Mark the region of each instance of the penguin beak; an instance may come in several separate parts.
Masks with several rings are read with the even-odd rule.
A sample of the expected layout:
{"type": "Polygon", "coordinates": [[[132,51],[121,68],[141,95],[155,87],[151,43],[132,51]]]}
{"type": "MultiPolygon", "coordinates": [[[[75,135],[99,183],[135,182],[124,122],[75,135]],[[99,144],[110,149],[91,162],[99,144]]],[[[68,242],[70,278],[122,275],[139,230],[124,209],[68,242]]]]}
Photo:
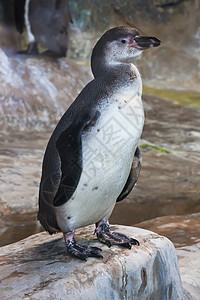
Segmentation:
{"type": "Polygon", "coordinates": [[[138,50],[144,50],[152,47],[156,47],[160,45],[161,43],[161,41],[155,37],[139,36],[138,36],[134,38],[134,42],[129,46],[131,46],[137,49],[138,50]]]}

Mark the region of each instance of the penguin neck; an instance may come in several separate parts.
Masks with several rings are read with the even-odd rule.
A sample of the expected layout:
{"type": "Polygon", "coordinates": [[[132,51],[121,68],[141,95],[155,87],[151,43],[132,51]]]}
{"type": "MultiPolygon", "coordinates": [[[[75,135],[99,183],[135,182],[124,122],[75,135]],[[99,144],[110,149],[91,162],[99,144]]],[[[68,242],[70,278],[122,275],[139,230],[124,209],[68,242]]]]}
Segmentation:
{"type": "Polygon", "coordinates": [[[134,65],[130,62],[124,62],[116,61],[112,59],[110,59],[101,51],[95,51],[98,49],[94,49],[91,59],[91,69],[93,74],[95,78],[110,77],[114,79],[115,78],[119,78],[123,76],[130,76],[131,70],[133,66],[134,65]]]}

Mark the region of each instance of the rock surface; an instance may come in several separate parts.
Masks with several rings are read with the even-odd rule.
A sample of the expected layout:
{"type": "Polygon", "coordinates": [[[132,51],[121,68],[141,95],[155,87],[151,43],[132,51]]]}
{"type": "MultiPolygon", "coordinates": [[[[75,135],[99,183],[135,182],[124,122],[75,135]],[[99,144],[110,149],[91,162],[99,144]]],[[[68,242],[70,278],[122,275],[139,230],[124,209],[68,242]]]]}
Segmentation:
{"type": "Polygon", "coordinates": [[[199,300],[200,290],[200,254],[199,256],[200,250],[200,243],[199,243],[192,245],[178,248],[177,251],[178,258],[182,281],[183,286],[185,290],[185,293],[184,300],[199,300]]]}
{"type": "Polygon", "coordinates": [[[1,295],[2,299],[92,299],[111,299],[115,300],[128,299],[152,299],[156,300],[165,299],[182,299],[182,287],[175,249],[172,243],[167,239],[152,232],[132,227],[116,226],[112,226],[111,229],[121,232],[139,239],[141,246],[135,246],[130,250],[114,246],[109,249],[107,246],[100,244],[91,234],[95,228],[91,226],[84,229],[79,230],[77,236],[78,242],[102,247],[103,260],[89,258],[86,263],[70,257],[66,253],[65,246],[60,234],[51,237],[46,233],[41,233],[30,237],[20,242],[0,248],[0,267],[1,295]]]}
{"type": "Polygon", "coordinates": [[[27,131],[39,132],[50,127],[54,127],[57,122],[65,111],[89,80],[89,73],[69,59],[55,59],[43,56],[31,57],[24,55],[9,56],[0,48],[0,79],[1,83],[0,88],[0,128],[1,132],[10,133],[18,131],[22,132],[27,131]]]}
{"type": "Polygon", "coordinates": [[[181,275],[183,286],[185,290],[184,300],[188,299],[197,300],[199,299],[200,291],[200,257],[199,253],[200,247],[200,213],[193,214],[184,216],[170,216],[160,217],[137,224],[135,226],[156,232],[158,234],[163,235],[170,239],[175,245],[178,257],[181,275]]]}
{"type": "Polygon", "coordinates": [[[158,217],[154,219],[148,220],[135,225],[135,226],[156,232],[158,234],[165,236],[171,240],[177,249],[178,248],[188,246],[192,246],[192,245],[200,243],[200,212],[193,214],[189,215],[177,216],[170,216],[158,217]]]}

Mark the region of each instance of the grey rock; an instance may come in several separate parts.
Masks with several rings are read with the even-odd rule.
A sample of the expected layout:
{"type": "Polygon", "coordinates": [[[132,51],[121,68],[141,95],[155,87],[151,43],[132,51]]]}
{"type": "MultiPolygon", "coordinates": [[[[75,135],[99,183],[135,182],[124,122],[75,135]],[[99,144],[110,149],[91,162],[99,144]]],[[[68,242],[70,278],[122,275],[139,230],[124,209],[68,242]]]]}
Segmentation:
{"type": "Polygon", "coordinates": [[[155,232],[168,238],[174,243],[178,257],[182,281],[184,289],[184,299],[195,300],[199,300],[200,288],[200,257],[199,253],[200,247],[200,213],[196,213],[191,215],[181,216],[170,216],[160,217],[137,224],[136,226],[150,230],[155,232]]]}
{"type": "Polygon", "coordinates": [[[79,66],[69,59],[54,59],[49,57],[39,56],[34,57],[23,55],[9,56],[0,48],[0,79],[1,83],[0,88],[0,130],[6,132],[8,130],[16,132],[18,130],[23,131],[27,129],[40,132],[43,128],[53,128],[64,112],[89,80],[90,76],[88,71],[79,66]]]}
{"type": "Polygon", "coordinates": [[[184,289],[184,299],[193,300],[199,300],[200,290],[200,254],[199,256],[200,250],[200,243],[196,243],[196,244],[188,246],[178,248],[177,253],[179,261],[179,265],[181,274],[182,281],[184,289]]]}
{"type": "Polygon", "coordinates": [[[153,231],[168,238],[172,241],[176,248],[180,249],[182,247],[191,246],[200,242],[200,213],[194,213],[194,214],[179,216],[171,215],[173,216],[167,216],[159,217],[136,224],[136,226],[145,229],[153,231]]]}
{"type": "MultiPolygon", "coordinates": [[[[46,233],[37,234],[17,243],[0,248],[0,267],[1,295],[2,299],[80,299],[78,300],[109,299],[117,300],[126,299],[152,299],[156,300],[165,299],[182,299],[182,287],[175,248],[169,240],[152,232],[137,228],[121,226],[113,226],[110,228],[136,238],[140,241],[141,246],[136,246],[129,250],[118,247],[107,248],[105,245],[101,246],[104,259],[100,260],[89,258],[86,263],[70,257],[66,253],[65,247],[61,234],[50,236],[46,233]]],[[[79,243],[84,243],[100,247],[100,245],[91,233],[95,229],[91,226],[80,230],[77,235],[79,243]]]]}

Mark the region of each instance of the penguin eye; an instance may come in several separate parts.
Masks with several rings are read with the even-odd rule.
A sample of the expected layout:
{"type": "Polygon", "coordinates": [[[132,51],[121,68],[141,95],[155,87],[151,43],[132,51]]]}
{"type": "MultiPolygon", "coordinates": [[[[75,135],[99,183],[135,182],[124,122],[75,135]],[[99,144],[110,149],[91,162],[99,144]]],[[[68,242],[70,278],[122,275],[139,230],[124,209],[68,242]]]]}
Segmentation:
{"type": "Polygon", "coordinates": [[[126,42],[127,41],[123,39],[122,38],[121,43],[125,44],[126,42]]]}

